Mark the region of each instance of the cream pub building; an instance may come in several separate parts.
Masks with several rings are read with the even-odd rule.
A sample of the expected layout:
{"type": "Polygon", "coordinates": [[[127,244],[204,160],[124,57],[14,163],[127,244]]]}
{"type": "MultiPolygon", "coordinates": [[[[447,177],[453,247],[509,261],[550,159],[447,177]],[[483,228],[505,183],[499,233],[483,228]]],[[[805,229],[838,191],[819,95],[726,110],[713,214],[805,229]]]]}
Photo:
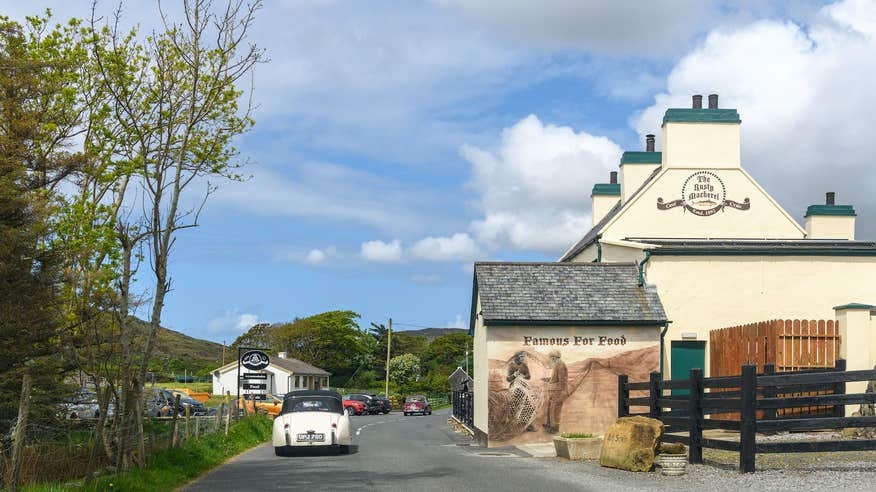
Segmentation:
{"type": "Polygon", "coordinates": [[[558,432],[602,432],[612,418],[617,373],[627,372],[632,379],[660,369],[665,379],[684,378],[691,367],[701,367],[709,374],[709,330],[773,319],[836,319],[840,326],[840,355],[848,359],[849,369],[870,369],[876,361],[876,307],[876,243],[855,240],[856,214],[852,205],[836,205],[834,193],[827,193],[825,202],[789,214],[743,167],[740,156],[740,116],[736,109],[718,108],[718,95],[710,95],[704,109],[701,96],[694,96],[692,108],[668,108],[662,120],[662,152],[654,149],[654,135],[647,135],[646,150],[624,152],[609,183],[596,183],[592,189],[593,226],[554,263],[475,263],[470,332],[474,338],[474,423],[476,435],[491,445],[545,441],[558,432]],[[618,341],[624,335],[626,344],[599,344],[600,339],[618,341]],[[575,345],[582,339],[597,341],[591,345],[575,345]]]}

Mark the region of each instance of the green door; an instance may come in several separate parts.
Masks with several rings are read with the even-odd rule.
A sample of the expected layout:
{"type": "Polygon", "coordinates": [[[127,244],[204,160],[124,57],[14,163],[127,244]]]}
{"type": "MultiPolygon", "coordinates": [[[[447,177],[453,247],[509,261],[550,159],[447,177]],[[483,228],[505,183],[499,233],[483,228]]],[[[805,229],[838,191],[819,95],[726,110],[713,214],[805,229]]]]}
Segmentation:
{"type": "MultiPolygon", "coordinates": [[[[705,362],[705,341],[671,341],[671,368],[670,379],[688,379],[690,370],[694,368],[700,368],[704,370],[705,362]]],[[[688,394],[690,391],[683,389],[674,389],[670,392],[674,395],[681,395],[688,394]]]]}

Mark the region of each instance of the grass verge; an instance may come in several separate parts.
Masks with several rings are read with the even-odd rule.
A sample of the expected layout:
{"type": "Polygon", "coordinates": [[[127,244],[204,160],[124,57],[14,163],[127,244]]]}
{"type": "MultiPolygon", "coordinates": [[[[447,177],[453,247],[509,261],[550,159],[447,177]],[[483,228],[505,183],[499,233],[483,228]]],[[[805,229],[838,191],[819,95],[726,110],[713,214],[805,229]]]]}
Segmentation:
{"type": "Polygon", "coordinates": [[[255,415],[246,418],[232,425],[227,436],[222,433],[214,434],[188,442],[177,448],[155,452],[150,458],[147,467],[131,471],[122,475],[108,475],[99,477],[87,486],[68,484],[42,484],[23,488],[28,492],[47,492],[76,490],[81,491],[104,491],[109,490],[132,491],[170,491],[182,486],[241,452],[270,440],[272,420],[265,416],[255,415]]]}

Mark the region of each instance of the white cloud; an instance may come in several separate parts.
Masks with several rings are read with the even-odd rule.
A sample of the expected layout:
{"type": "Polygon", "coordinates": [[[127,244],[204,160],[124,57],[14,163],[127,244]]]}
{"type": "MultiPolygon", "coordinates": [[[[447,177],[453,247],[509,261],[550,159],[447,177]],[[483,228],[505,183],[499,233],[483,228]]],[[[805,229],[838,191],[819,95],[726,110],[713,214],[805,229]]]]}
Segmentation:
{"type": "Polygon", "coordinates": [[[320,249],[313,249],[308,252],[304,259],[304,262],[312,265],[316,265],[321,263],[328,258],[336,255],[337,251],[336,246],[330,246],[324,250],[320,249]]]}
{"type": "Polygon", "coordinates": [[[876,201],[869,186],[861,186],[876,181],[876,169],[873,165],[873,138],[876,133],[876,103],[870,81],[876,80],[876,5],[869,1],[855,0],[829,5],[805,28],[791,22],[761,21],[730,29],[720,29],[710,33],[704,41],[679,61],[668,76],[666,92],[656,95],[654,104],[633,119],[639,133],[655,133],[666,107],[688,107],[691,94],[720,93],[722,106],[738,108],[742,119],[742,163],[794,217],[801,221],[806,205],[822,202],[825,191],[838,191],[838,202],[854,204],[859,213],[858,237],[874,238],[876,234],[876,201]]]}
{"type": "Polygon", "coordinates": [[[479,254],[479,247],[471,237],[466,233],[456,233],[450,237],[427,237],[418,241],[410,248],[410,252],[414,258],[432,261],[461,261],[474,259],[479,254]]]}
{"type": "Polygon", "coordinates": [[[233,339],[261,321],[257,314],[249,313],[241,313],[237,308],[226,310],[221,314],[209,320],[207,324],[207,332],[213,336],[225,336],[233,339]]]}
{"type": "Polygon", "coordinates": [[[472,164],[472,188],[480,194],[480,206],[484,217],[470,224],[479,242],[493,248],[505,246],[554,254],[561,252],[591,227],[591,211],[590,188],[593,183],[607,181],[610,170],[616,168],[621,151],[620,147],[608,138],[575,131],[568,127],[543,124],[536,116],[532,115],[504,130],[499,147],[495,152],[467,145],[462,148],[462,156],[472,164]]]}
{"type": "Polygon", "coordinates": [[[457,314],[455,320],[448,322],[446,326],[448,328],[467,328],[467,323],[460,314],[457,314]]]}
{"type": "Polygon", "coordinates": [[[360,253],[361,257],[366,260],[375,262],[388,263],[400,262],[402,260],[403,252],[400,240],[394,240],[390,242],[385,242],[378,240],[367,241],[362,243],[360,253]]]}
{"type": "MultiPolygon", "coordinates": [[[[253,167],[253,178],[243,183],[224,183],[212,199],[211,205],[226,206],[249,213],[264,216],[289,216],[314,220],[333,220],[338,222],[369,226],[393,234],[426,232],[426,225],[422,220],[422,215],[429,215],[441,202],[436,192],[413,187],[409,184],[392,180],[346,166],[320,162],[303,162],[290,165],[281,173],[265,167],[253,167]]],[[[436,217],[429,225],[433,227],[440,224],[441,217],[436,217]]]]}
{"type": "Polygon", "coordinates": [[[462,119],[447,115],[447,108],[466,102],[453,110],[456,115],[472,111],[472,106],[482,107],[496,91],[507,90],[516,84],[511,72],[524,58],[517,50],[504,46],[477,28],[460,21],[457,16],[431,5],[377,0],[368,2],[267,2],[256,20],[255,33],[259,44],[267,49],[271,63],[256,70],[257,100],[263,103],[258,115],[269,117],[271,125],[278,125],[300,145],[357,152],[400,160],[446,160],[469,129],[462,119]]]}
{"type": "Polygon", "coordinates": [[[471,19],[493,28],[513,39],[539,43],[552,47],[570,47],[612,54],[637,54],[644,58],[676,50],[693,35],[708,29],[717,19],[716,0],[651,0],[647,2],[608,2],[596,0],[554,0],[539,2],[528,0],[432,0],[437,4],[451,7],[471,19]]]}

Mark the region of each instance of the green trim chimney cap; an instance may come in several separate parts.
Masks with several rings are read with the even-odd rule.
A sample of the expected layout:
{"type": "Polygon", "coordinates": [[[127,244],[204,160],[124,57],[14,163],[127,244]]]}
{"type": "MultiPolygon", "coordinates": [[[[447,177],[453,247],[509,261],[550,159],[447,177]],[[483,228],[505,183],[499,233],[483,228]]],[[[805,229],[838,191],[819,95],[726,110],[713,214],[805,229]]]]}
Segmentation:
{"type": "Polygon", "coordinates": [[[631,151],[624,151],[621,157],[620,165],[629,164],[662,164],[662,152],[631,151]]]}
{"type": "Polygon", "coordinates": [[[711,109],[689,108],[668,108],[663,119],[663,125],[670,122],[693,123],[716,123],[739,124],[741,120],[736,109],[711,109]]]}
{"type": "Polygon", "coordinates": [[[868,304],[858,303],[849,303],[849,304],[838,306],[836,306],[832,309],[839,310],[855,309],[868,310],[873,310],[876,306],[868,304]]]}
{"type": "Polygon", "coordinates": [[[810,205],[807,209],[805,217],[814,216],[855,216],[857,215],[852,205],[810,205]]]}
{"type": "Polygon", "coordinates": [[[593,186],[591,197],[592,196],[602,195],[607,196],[620,196],[620,184],[616,183],[600,183],[593,186]]]}

